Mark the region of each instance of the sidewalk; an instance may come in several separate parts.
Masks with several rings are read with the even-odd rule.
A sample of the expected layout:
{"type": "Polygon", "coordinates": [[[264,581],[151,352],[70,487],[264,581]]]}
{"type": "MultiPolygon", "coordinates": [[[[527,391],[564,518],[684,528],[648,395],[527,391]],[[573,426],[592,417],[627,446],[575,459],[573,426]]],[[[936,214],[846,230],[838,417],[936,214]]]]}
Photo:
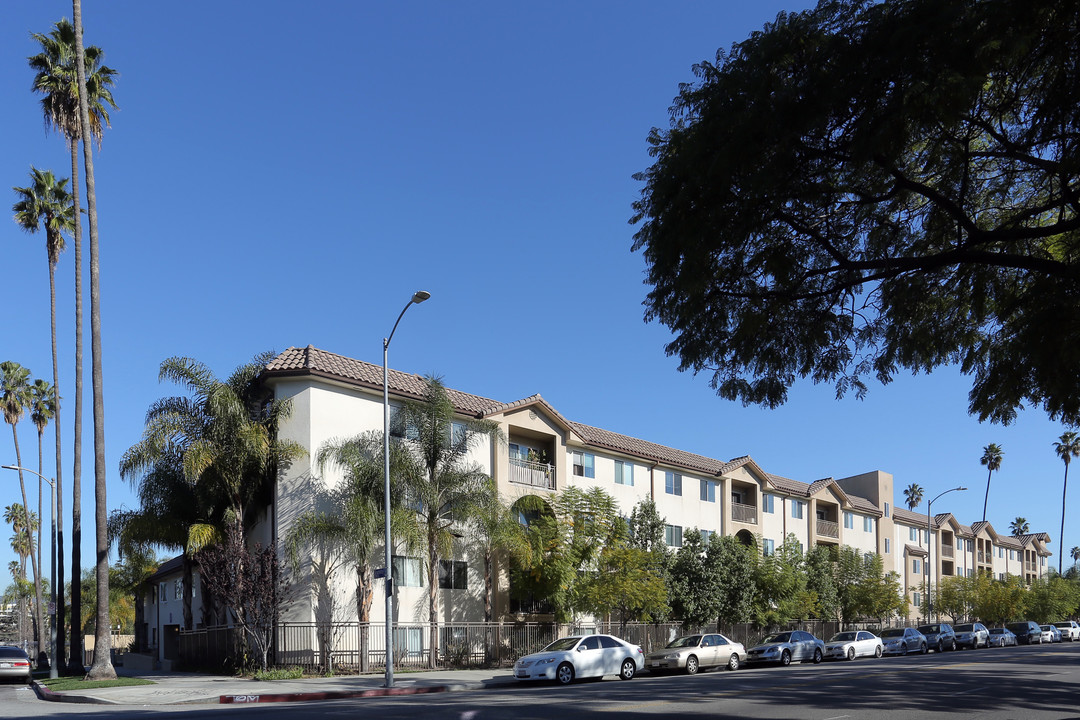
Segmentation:
{"type": "MultiPolygon", "coordinates": [[[[322,700],[472,690],[514,686],[517,682],[508,668],[493,670],[452,670],[395,674],[394,688],[384,688],[384,675],[376,675],[267,681],[191,673],[157,673],[129,675],[153,681],[153,685],[102,688],[54,693],[35,682],[33,687],[39,698],[50,701],[144,706],[149,705],[276,702],[305,702],[322,700]]],[[[121,667],[117,674],[124,674],[121,667]]]]}

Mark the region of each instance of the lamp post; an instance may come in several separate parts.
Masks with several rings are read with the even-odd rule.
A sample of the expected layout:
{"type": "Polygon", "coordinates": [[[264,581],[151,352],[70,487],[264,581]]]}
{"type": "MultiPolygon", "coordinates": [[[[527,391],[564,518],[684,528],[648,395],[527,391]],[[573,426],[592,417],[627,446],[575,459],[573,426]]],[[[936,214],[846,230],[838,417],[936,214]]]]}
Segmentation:
{"type": "Polygon", "coordinates": [[[391,509],[390,479],[389,434],[388,371],[388,348],[398,325],[405,313],[411,305],[421,303],[430,298],[429,291],[416,291],[399,315],[388,337],[383,339],[383,391],[384,413],[384,499],[385,551],[385,687],[390,688],[394,687],[393,658],[393,587],[392,564],[391,509]]]}
{"type": "MultiPolygon", "coordinates": [[[[57,664],[61,655],[61,649],[57,644],[56,609],[57,587],[56,589],[57,559],[56,490],[54,481],[35,471],[15,465],[2,465],[3,469],[28,472],[39,477],[49,485],[51,490],[51,577],[50,581],[51,593],[51,614],[52,618],[50,634],[50,642],[52,653],[52,658],[50,664],[50,679],[58,678],[58,671],[57,664]]],[[[28,517],[30,509],[26,509],[28,517]]]]}
{"type": "Polygon", "coordinates": [[[929,501],[927,507],[927,546],[928,556],[926,564],[926,582],[927,622],[932,622],[932,610],[931,571],[932,555],[931,530],[931,509],[932,503],[944,495],[956,491],[966,491],[966,487],[960,486],[942,492],[929,501]]]}

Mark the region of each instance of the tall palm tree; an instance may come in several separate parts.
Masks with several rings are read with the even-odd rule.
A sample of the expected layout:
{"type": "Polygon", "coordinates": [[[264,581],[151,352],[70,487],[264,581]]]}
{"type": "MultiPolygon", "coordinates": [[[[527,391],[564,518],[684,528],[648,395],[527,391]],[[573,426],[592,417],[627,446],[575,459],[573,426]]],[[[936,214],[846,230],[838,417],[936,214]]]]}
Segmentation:
{"type": "Polygon", "coordinates": [[[439,569],[441,560],[451,554],[457,528],[470,519],[474,501],[491,481],[480,467],[467,462],[467,454],[486,434],[494,439],[501,437],[497,424],[488,421],[457,419],[452,402],[440,379],[429,376],[426,380],[422,400],[405,404],[395,420],[398,432],[408,427],[414,461],[407,467],[403,479],[411,502],[417,508],[416,520],[424,536],[427,551],[428,605],[433,665],[436,659],[438,646],[439,569]]]}
{"type": "MultiPolygon", "coordinates": [[[[35,380],[30,389],[31,394],[30,417],[37,430],[38,438],[38,473],[39,499],[38,516],[43,517],[42,508],[43,486],[43,437],[45,429],[55,413],[55,402],[54,388],[46,381],[40,378],[35,380]]],[[[38,525],[38,566],[44,568],[41,552],[42,546],[42,533],[41,524],[38,525]]]]}
{"type": "MultiPolygon", "coordinates": [[[[10,546],[19,558],[12,570],[13,578],[18,586],[25,588],[26,580],[26,559],[33,551],[33,528],[39,524],[32,514],[28,517],[24,506],[15,503],[5,507],[3,518],[5,522],[11,525],[13,533],[10,540],[10,546]]],[[[18,607],[20,638],[25,641],[25,626],[27,614],[28,594],[22,591],[15,593],[18,607]]]]}
{"type": "Polygon", "coordinates": [[[910,512],[922,502],[924,491],[917,483],[913,483],[904,490],[905,501],[910,512]]]}
{"type": "Polygon", "coordinates": [[[1080,546],[1075,546],[1070,550],[1070,555],[1074,562],[1074,564],[1080,562],[1080,546]]]}
{"type": "MultiPolygon", "coordinates": [[[[80,208],[78,144],[83,135],[79,104],[79,82],[74,63],[77,56],[74,25],[63,18],[48,35],[34,33],[32,37],[41,44],[42,52],[27,59],[34,73],[33,90],[41,94],[46,128],[55,128],[65,136],[71,156],[72,200],[76,220],[74,230],[75,301],[75,377],[72,498],[72,568],[77,576],[81,563],[81,514],[83,347],[82,232],[80,208]]],[[[84,48],[86,97],[88,101],[89,134],[101,144],[104,128],[109,126],[108,106],[117,108],[110,92],[115,80],[115,71],[102,64],[104,54],[97,46],[84,48]]],[[[63,539],[63,496],[60,424],[57,416],[56,429],[56,465],[58,572],[58,586],[64,588],[63,539]]],[[[72,621],[70,669],[81,674],[83,670],[83,634],[78,624],[81,616],[81,582],[72,582],[72,621]]],[[[64,594],[59,592],[57,615],[63,617],[64,594]]],[[[62,624],[58,629],[58,647],[64,647],[64,628],[62,624]]],[[[59,387],[54,377],[57,407],[59,405],[59,387]]]]}
{"type": "MultiPolygon", "coordinates": [[[[2,408],[5,422],[11,425],[16,455],[16,464],[20,469],[18,474],[24,509],[28,510],[28,505],[17,432],[17,427],[31,401],[29,377],[29,371],[14,361],[5,361],[0,364],[0,404],[2,408]]],[[[43,615],[41,581],[37,558],[31,547],[30,558],[34,576],[36,629],[35,634],[39,650],[42,650],[43,615]]]]}
{"type": "MultiPolygon", "coordinates": [[[[1061,532],[1059,539],[1060,546],[1064,548],[1064,534],[1066,503],[1067,477],[1071,458],[1080,456],[1080,435],[1074,431],[1065,431],[1053,445],[1056,453],[1060,459],[1061,458],[1065,466],[1063,485],[1061,532]]],[[[1059,576],[1062,572],[1064,552],[1059,554],[1059,576]]]]}
{"type": "Polygon", "coordinates": [[[1011,532],[1014,537],[1020,537],[1029,533],[1029,524],[1025,517],[1017,517],[1010,523],[1009,527],[1011,532]]]}
{"type": "Polygon", "coordinates": [[[984,503],[982,520],[985,522],[991,474],[1000,468],[1003,456],[1003,449],[994,442],[984,447],[984,453],[979,462],[988,468],[988,478],[984,503]]]}

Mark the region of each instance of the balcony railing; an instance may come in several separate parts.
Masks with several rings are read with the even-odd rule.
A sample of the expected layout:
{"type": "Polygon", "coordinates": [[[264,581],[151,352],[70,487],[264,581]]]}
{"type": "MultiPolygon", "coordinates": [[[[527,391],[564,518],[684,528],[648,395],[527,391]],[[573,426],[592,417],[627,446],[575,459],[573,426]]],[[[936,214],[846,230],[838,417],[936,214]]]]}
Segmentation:
{"type": "Polygon", "coordinates": [[[949,558],[954,558],[954,547],[950,544],[945,544],[941,546],[941,553],[942,557],[949,558]]]}
{"type": "Polygon", "coordinates": [[[553,490],[555,489],[555,474],[554,467],[550,464],[529,461],[516,458],[509,458],[509,481],[513,483],[553,490]]]}
{"type": "Polygon", "coordinates": [[[839,537],[839,528],[838,523],[822,519],[817,519],[817,534],[824,537],[837,538],[839,537]]]}
{"type": "Polygon", "coordinates": [[[986,562],[986,557],[984,552],[980,551],[977,554],[977,561],[981,563],[986,562]]]}
{"type": "Polygon", "coordinates": [[[732,502],[732,517],[733,521],[741,522],[751,524],[757,524],[757,506],[752,505],[748,505],[732,502]]]}

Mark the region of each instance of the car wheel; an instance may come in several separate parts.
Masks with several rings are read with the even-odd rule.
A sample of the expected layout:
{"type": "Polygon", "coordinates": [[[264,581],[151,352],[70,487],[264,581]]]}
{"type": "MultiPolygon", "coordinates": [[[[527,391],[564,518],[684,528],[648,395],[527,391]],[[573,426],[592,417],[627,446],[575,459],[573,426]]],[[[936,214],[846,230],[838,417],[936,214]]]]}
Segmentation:
{"type": "Polygon", "coordinates": [[[928,647],[926,643],[922,643],[921,646],[921,654],[927,654],[929,651],[928,647]]]}
{"type": "MultiPolygon", "coordinates": [[[[627,658],[622,663],[619,676],[620,680],[630,680],[636,675],[636,665],[633,659],[627,658]]],[[[695,660],[695,668],[696,666],[696,658],[695,660]]]]}
{"type": "Polygon", "coordinates": [[[949,650],[952,651],[956,651],[957,647],[955,639],[954,639],[950,641],[950,645],[949,650]]]}
{"type": "Polygon", "coordinates": [[[561,685],[568,685],[573,682],[575,673],[571,664],[564,662],[557,667],[556,674],[556,681],[561,685]]]}
{"type": "Polygon", "coordinates": [[[693,654],[687,658],[686,665],[686,673],[692,675],[697,673],[699,669],[699,663],[697,658],[693,654]]]}
{"type": "Polygon", "coordinates": [[[782,653],[780,660],[780,664],[783,666],[789,666],[791,662],[791,654],[789,650],[785,649],[782,653]]]}
{"type": "Polygon", "coordinates": [[[730,656],[727,666],[728,671],[733,671],[738,670],[740,666],[740,662],[738,654],[734,653],[730,656]]]}
{"type": "Polygon", "coordinates": [[[881,645],[877,645],[875,649],[875,658],[881,658],[883,654],[883,649],[881,645]]]}
{"type": "Polygon", "coordinates": [[[943,645],[940,639],[939,639],[936,646],[936,653],[941,654],[943,650],[943,645]]]}
{"type": "Polygon", "coordinates": [[[902,643],[901,648],[901,654],[905,655],[909,652],[907,648],[906,643],[902,643]]]}
{"type": "Polygon", "coordinates": [[[819,664],[823,661],[823,656],[822,652],[819,648],[815,648],[813,659],[813,664],[819,664]]]}
{"type": "Polygon", "coordinates": [[[853,647],[849,647],[848,651],[847,652],[847,660],[852,661],[854,660],[856,655],[855,651],[853,647]]]}

